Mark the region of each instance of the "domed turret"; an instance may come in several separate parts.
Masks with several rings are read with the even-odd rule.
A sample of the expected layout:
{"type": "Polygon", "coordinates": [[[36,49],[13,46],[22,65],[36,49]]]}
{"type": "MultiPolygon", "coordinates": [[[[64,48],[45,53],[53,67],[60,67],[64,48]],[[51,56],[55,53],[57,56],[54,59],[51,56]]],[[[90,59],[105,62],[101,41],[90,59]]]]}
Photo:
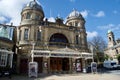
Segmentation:
{"type": "Polygon", "coordinates": [[[84,25],[85,21],[81,14],[80,15],[80,11],[79,13],[78,11],[74,9],[68,16],[67,18],[66,25],[70,26],[81,27],[84,25]]]}
{"type": "Polygon", "coordinates": [[[35,0],[30,2],[22,9],[25,10],[30,9],[42,11],[43,13],[43,10],[40,4],[38,4],[35,0]]]}
{"type": "Polygon", "coordinates": [[[30,2],[23,8],[23,9],[21,13],[21,25],[28,24],[36,24],[40,22],[38,21],[43,21],[44,15],[44,13],[42,8],[40,4],[37,4],[39,3],[35,1],[35,0],[30,2]]]}
{"type": "Polygon", "coordinates": [[[110,30],[108,30],[108,33],[112,33],[112,31],[110,30]]]}
{"type": "Polygon", "coordinates": [[[68,15],[67,19],[74,18],[83,18],[81,14],[79,14],[81,13],[75,10],[74,10],[68,15]]]}

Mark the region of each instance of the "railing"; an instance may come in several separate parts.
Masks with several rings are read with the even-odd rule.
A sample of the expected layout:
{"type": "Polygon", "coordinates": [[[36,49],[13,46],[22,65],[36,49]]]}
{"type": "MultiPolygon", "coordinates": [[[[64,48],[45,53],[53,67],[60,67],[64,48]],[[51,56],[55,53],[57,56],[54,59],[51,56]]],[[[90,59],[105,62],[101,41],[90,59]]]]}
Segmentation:
{"type": "MultiPolygon", "coordinates": [[[[35,46],[47,47],[45,46],[50,47],[61,47],[59,48],[63,47],[66,48],[64,47],[75,48],[83,49],[84,47],[83,46],[71,43],[57,42],[51,42],[37,41],[33,41],[35,42],[35,46]]],[[[30,45],[31,45],[31,41],[26,41],[28,42],[22,42],[22,44],[19,44],[22,46],[27,45],[25,46],[30,45]]]]}

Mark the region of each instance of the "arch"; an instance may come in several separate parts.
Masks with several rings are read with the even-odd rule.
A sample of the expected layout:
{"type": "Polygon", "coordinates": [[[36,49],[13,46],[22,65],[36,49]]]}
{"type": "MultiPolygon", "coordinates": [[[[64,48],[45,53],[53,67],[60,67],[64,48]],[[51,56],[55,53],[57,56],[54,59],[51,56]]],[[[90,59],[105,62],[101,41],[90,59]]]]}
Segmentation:
{"type": "Polygon", "coordinates": [[[62,46],[63,45],[64,46],[68,44],[69,42],[65,35],[64,35],[60,33],[56,33],[52,35],[49,40],[51,46],[52,45],[61,45],[62,46]]]}

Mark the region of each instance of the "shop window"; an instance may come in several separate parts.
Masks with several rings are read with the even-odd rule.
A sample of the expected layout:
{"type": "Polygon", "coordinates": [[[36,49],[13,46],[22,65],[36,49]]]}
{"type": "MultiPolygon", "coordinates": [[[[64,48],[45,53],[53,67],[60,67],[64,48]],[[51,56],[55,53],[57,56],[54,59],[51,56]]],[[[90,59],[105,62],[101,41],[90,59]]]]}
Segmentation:
{"type": "Polygon", "coordinates": [[[28,29],[25,29],[24,34],[24,40],[28,40],[28,29]]]}

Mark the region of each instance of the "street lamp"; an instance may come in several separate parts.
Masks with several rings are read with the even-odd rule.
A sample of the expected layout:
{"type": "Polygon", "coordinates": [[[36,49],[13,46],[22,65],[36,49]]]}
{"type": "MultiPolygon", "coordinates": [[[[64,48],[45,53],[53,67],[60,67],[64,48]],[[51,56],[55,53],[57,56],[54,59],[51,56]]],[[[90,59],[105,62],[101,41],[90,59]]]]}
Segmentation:
{"type": "Polygon", "coordinates": [[[90,51],[91,50],[93,56],[92,57],[93,62],[92,60],[93,63],[94,61],[94,49],[92,44],[90,47],[90,51]]]}

